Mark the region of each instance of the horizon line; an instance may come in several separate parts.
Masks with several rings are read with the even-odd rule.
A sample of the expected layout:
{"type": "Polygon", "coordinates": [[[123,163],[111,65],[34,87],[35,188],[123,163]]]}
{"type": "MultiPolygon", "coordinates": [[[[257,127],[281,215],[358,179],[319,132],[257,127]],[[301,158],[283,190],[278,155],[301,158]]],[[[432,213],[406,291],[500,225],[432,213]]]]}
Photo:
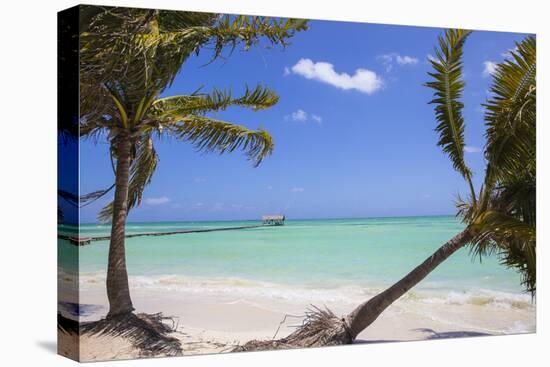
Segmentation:
{"type": "MultiPolygon", "coordinates": [[[[456,217],[456,214],[431,214],[427,215],[401,215],[371,216],[341,217],[329,217],[289,218],[286,214],[285,216],[287,221],[300,220],[327,220],[350,219],[368,219],[391,218],[405,218],[428,217],[447,217],[449,216],[456,217]]],[[[261,217],[251,219],[223,219],[193,220],[163,220],[141,221],[129,221],[125,224],[140,223],[162,223],[171,222],[175,223],[198,222],[222,222],[257,221],[261,221],[261,217]]],[[[78,224],[82,224],[89,225],[87,224],[102,225],[110,225],[110,223],[86,222],[81,222],[77,223],[59,223],[63,224],[73,225],[78,224]]]]}

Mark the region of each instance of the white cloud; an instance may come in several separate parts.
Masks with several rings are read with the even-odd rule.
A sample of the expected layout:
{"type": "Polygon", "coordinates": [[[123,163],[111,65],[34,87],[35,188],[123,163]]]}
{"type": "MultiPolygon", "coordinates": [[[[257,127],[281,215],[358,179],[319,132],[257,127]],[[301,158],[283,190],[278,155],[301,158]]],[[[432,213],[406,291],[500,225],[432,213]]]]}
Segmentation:
{"type": "Polygon", "coordinates": [[[243,205],[241,204],[231,204],[231,207],[235,209],[239,209],[243,208],[243,205]]]}
{"type": "Polygon", "coordinates": [[[418,63],[418,59],[410,56],[405,56],[397,55],[396,58],[397,63],[400,65],[405,65],[409,64],[413,65],[418,63]]]}
{"type": "Polygon", "coordinates": [[[380,55],[377,57],[382,63],[385,67],[386,72],[391,72],[395,63],[399,65],[412,65],[417,64],[419,60],[416,58],[411,56],[403,55],[394,52],[388,54],[380,55]]]}
{"type": "Polygon", "coordinates": [[[289,68],[287,67],[285,67],[283,72],[283,76],[287,76],[291,74],[291,72],[289,68]]]}
{"type": "Polygon", "coordinates": [[[214,212],[215,211],[219,211],[223,210],[225,206],[224,207],[224,203],[220,202],[216,202],[213,207],[214,212]]]}
{"type": "Polygon", "coordinates": [[[465,152],[470,153],[477,153],[481,152],[481,148],[473,146],[465,146],[464,149],[465,152]]]}
{"type": "Polygon", "coordinates": [[[305,191],[305,189],[301,187],[292,187],[290,191],[294,193],[300,193],[305,191]]]}
{"type": "Polygon", "coordinates": [[[306,122],[310,120],[312,120],[318,123],[322,123],[322,119],[321,116],[314,114],[309,115],[308,113],[301,109],[296,110],[298,111],[293,112],[290,114],[285,116],[284,119],[288,121],[306,122]]]}
{"type": "Polygon", "coordinates": [[[382,55],[378,56],[378,59],[381,60],[382,63],[385,67],[386,72],[390,72],[393,68],[393,62],[392,64],[393,58],[391,55],[387,54],[388,55],[382,55]]]}
{"type": "Polygon", "coordinates": [[[290,70],[294,73],[300,75],[308,79],[316,80],[344,90],[357,90],[367,94],[371,94],[379,90],[383,85],[383,81],[375,72],[361,68],[357,69],[352,76],[346,73],[337,73],[334,69],[334,65],[327,62],[314,62],[310,59],[304,58],[298,61],[290,70]]]}
{"type": "Polygon", "coordinates": [[[303,122],[307,121],[308,117],[307,113],[303,110],[302,109],[298,109],[297,111],[291,113],[290,118],[293,121],[298,121],[303,122]]]}
{"type": "Polygon", "coordinates": [[[168,197],[164,196],[160,197],[156,197],[158,198],[153,197],[144,199],[144,203],[148,205],[160,205],[168,203],[171,201],[168,197]]]}
{"type": "Polygon", "coordinates": [[[482,72],[483,77],[487,77],[494,74],[496,72],[497,68],[497,63],[490,61],[484,61],[483,63],[484,67],[483,74],[482,72]]]}

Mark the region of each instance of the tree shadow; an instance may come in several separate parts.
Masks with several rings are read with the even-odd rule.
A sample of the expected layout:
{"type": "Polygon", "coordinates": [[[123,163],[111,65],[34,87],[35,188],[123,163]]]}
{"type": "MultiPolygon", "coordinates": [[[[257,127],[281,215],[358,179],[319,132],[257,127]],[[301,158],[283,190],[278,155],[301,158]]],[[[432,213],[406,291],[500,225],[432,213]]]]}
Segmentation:
{"type": "Polygon", "coordinates": [[[390,343],[401,342],[401,340],[393,340],[387,339],[389,340],[383,339],[375,340],[359,339],[355,339],[353,342],[353,344],[369,344],[386,343],[390,343]]]}
{"type": "Polygon", "coordinates": [[[436,339],[457,338],[468,337],[491,336],[492,334],[485,333],[481,332],[469,331],[460,331],[440,332],[436,332],[435,330],[428,328],[420,328],[412,330],[430,334],[430,335],[425,338],[429,340],[436,339]]]}
{"type": "MultiPolygon", "coordinates": [[[[452,338],[473,337],[488,336],[492,336],[493,334],[471,331],[462,331],[436,332],[435,330],[428,328],[419,328],[411,330],[414,331],[429,334],[425,338],[420,340],[432,340],[452,338]]],[[[378,340],[356,339],[353,344],[367,344],[386,343],[401,342],[414,341],[418,340],[386,340],[382,339],[378,340]]]]}

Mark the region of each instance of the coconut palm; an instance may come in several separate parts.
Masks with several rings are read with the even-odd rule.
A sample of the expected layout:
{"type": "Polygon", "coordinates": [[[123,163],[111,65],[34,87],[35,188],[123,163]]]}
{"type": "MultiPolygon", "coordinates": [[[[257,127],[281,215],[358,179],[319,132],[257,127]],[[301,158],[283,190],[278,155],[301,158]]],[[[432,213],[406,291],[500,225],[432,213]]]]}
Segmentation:
{"type": "Polygon", "coordinates": [[[474,255],[498,254],[505,266],[516,268],[520,272],[525,289],[534,295],[536,291],[535,237],[536,217],[535,211],[536,167],[535,151],[536,99],[536,46],[534,37],[526,37],[511,54],[511,58],[499,64],[493,79],[491,91],[493,95],[485,105],[486,136],[485,155],[487,162],[483,186],[477,192],[472,182],[472,172],[464,158],[464,132],[465,124],[462,114],[463,105],[460,101],[464,86],[462,78],[462,51],[464,43],[471,32],[464,30],[448,30],[440,37],[435,59],[430,60],[433,71],[429,74],[432,79],[425,85],[434,90],[434,98],[431,102],[435,107],[436,131],[439,135],[438,145],[450,159],[455,170],[464,178],[469,190],[468,199],[457,201],[457,214],[465,224],[465,229],[438,249],[422,263],[393,285],[360,305],[344,318],[338,318],[329,310],[315,309],[308,313],[303,326],[286,338],[275,341],[251,341],[236,350],[251,350],[345,344],[353,342],[358,334],[374,322],[383,311],[422,280],[440,264],[458,250],[468,245],[474,255]]]}
{"type": "Polygon", "coordinates": [[[115,162],[115,187],[114,200],[101,211],[100,219],[109,221],[112,217],[107,280],[107,292],[110,306],[109,317],[133,311],[129,292],[125,261],[124,243],[126,218],[129,209],[140,204],[144,188],[151,180],[157,165],[158,157],[154,145],[154,137],[169,137],[192,143],[198,150],[222,153],[242,149],[256,165],[271,153],[273,146],[272,139],[268,132],[262,129],[256,131],[228,122],[215,120],[204,115],[207,111],[217,111],[233,105],[247,107],[257,110],[273,106],[279,99],[273,92],[258,85],[254,90],[247,89],[243,96],[234,99],[228,92],[215,90],[211,94],[198,96],[177,96],[155,99],[141,108],[145,111],[133,119],[125,116],[128,101],[123,98],[117,100],[120,105],[120,115],[114,120],[103,124],[87,123],[81,127],[82,134],[96,134],[103,129],[110,137],[111,151],[115,162]]]}
{"type": "Polygon", "coordinates": [[[125,226],[128,210],[140,204],[144,187],[150,183],[159,159],[154,146],[155,139],[166,137],[191,143],[200,151],[226,153],[241,149],[256,166],[273,151],[272,137],[265,129],[254,130],[229,122],[216,120],[207,116],[208,112],[220,111],[232,106],[250,108],[255,111],[271,107],[278,102],[278,96],[266,87],[246,88],[242,96],[236,97],[230,91],[214,89],[209,93],[161,97],[162,92],[171,84],[187,58],[207,47],[212,46],[213,58],[223,57],[222,51],[228,44],[232,49],[242,44],[246,50],[266,38],[271,45],[286,45],[288,40],[297,31],[306,29],[305,20],[280,20],[260,17],[224,16],[217,14],[168,11],[141,9],[83,7],[81,12],[80,47],[81,78],[80,83],[80,135],[89,138],[108,137],[115,176],[114,199],[100,212],[100,219],[111,221],[107,282],[109,306],[108,320],[128,318],[134,309],[129,291],[125,252],[125,226]]]}

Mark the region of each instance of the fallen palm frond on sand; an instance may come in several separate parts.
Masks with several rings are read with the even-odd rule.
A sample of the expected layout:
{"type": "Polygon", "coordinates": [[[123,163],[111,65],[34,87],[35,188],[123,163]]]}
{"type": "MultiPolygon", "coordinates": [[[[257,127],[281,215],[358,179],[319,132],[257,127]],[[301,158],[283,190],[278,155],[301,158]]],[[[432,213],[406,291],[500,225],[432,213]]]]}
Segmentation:
{"type": "Polygon", "coordinates": [[[71,334],[77,334],[81,336],[105,336],[120,337],[128,339],[136,349],[138,349],[141,356],[175,356],[183,354],[180,341],[176,338],[168,336],[176,327],[167,325],[164,321],[170,319],[174,325],[173,318],[164,316],[160,313],[154,314],[147,314],[143,313],[135,314],[131,313],[122,315],[105,318],[98,321],[79,323],[74,320],[66,318],[59,314],[58,317],[58,328],[64,332],[71,334]]]}
{"type": "Polygon", "coordinates": [[[333,312],[328,309],[323,310],[313,306],[313,308],[307,311],[302,325],[295,331],[288,336],[280,339],[264,340],[252,340],[243,345],[236,347],[233,351],[237,352],[299,348],[329,346],[349,344],[353,341],[347,325],[343,318],[338,318],[333,312]]]}

